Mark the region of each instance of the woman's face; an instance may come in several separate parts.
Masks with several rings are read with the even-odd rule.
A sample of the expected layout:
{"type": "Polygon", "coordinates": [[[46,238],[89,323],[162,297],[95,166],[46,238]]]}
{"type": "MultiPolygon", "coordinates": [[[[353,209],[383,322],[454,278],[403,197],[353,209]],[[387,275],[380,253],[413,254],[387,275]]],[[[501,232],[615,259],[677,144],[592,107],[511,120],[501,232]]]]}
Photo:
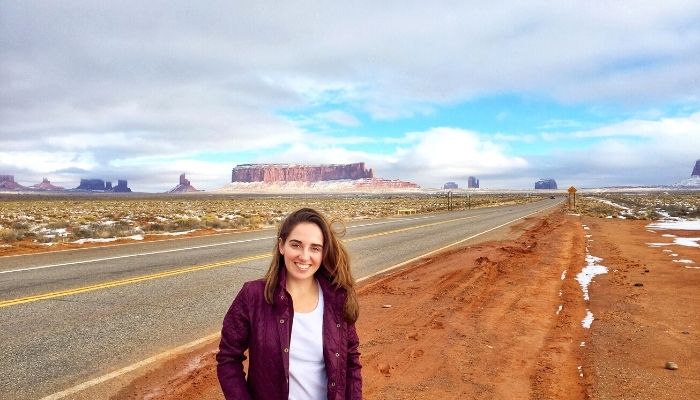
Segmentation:
{"type": "Polygon", "coordinates": [[[315,273],[319,268],[322,262],[323,246],[323,235],[321,230],[315,223],[303,222],[296,225],[292,230],[284,243],[280,240],[278,246],[280,253],[283,257],[287,273],[287,280],[303,281],[307,279],[312,279],[315,273]]]}

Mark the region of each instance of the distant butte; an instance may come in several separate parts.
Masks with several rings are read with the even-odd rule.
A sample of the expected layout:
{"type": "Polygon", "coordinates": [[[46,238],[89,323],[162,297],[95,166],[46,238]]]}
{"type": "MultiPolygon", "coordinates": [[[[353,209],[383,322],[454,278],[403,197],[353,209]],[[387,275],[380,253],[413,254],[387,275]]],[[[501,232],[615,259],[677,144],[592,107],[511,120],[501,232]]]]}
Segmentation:
{"type": "Polygon", "coordinates": [[[548,178],[544,178],[535,182],[535,189],[545,189],[556,190],[557,188],[557,184],[555,180],[556,179],[548,178]]]}
{"type": "Polygon", "coordinates": [[[235,166],[232,170],[232,182],[229,187],[222,188],[223,191],[252,192],[320,192],[369,191],[420,189],[416,183],[397,180],[391,180],[375,177],[372,169],[366,168],[364,162],[358,163],[342,164],[306,165],[298,164],[243,164],[235,166]]]}
{"type": "Polygon", "coordinates": [[[32,185],[31,188],[35,189],[44,190],[64,190],[65,188],[58,186],[53,185],[47,178],[43,178],[42,182],[37,184],[32,185]]]}
{"type": "Polygon", "coordinates": [[[264,182],[268,183],[283,182],[310,182],[327,181],[348,179],[353,180],[360,179],[373,178],[373,173],[371,169],[367,170],[363,161],[359,163],[346,164],[308,165],[284,164],[244,164],[235,166],[232,171],[232,182],[264,182]]]}
{"type": "Polygon", "coordinates": [[[179,193],[198,192],[198,190],[192,186],[189,180],[185,178],[185,173],[184,173],[180,175],[179,184],[175,187],[166,193],[179,193]]]}
{"type": "Polygon", "coordinates": [[[13,175],[0,175],[0,189],[11,190],[26,190],[27,188],[15,182],[14,177],[13,175]]]}

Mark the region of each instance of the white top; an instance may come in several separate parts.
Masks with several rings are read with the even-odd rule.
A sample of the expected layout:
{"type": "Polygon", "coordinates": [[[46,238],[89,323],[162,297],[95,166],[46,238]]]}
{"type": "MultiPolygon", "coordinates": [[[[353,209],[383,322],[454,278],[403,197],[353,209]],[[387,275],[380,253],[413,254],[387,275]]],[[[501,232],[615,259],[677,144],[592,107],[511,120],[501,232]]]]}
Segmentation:
{"type": "Polygon", "coordinates": [[[295,312],[292,324],[289,358],[289,400],[312,400],[327,399],[327,377],[323,354],[323,338],[322,333],[324,304],[322,291],[319,284],[319,299],[316,308],[308,313],[295,312]]]}

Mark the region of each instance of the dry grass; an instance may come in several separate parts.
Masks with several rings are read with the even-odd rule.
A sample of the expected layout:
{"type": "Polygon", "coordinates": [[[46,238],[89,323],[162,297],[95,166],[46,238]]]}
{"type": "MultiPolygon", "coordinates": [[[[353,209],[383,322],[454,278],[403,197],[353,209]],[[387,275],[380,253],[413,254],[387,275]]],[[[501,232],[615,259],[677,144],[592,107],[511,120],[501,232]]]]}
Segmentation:
{"type": "MultiPolygon", "coordinates": [[[[48,243],[69,242],[81,239],[97,239],[116,238],[140,235],[205,230],[209,231],[258,229],[277,225],[287,213],[301,207],[313,207],[330,217],[346,221],[394,216],[400,208],[413,208],[419,213],[426,213],[447,210],[447,198],[443,195],[389,195],[317,196],[313,197],[297,196],[258,196],[254,197],[234,196],[68,196],[10,196],[0,197],[0,238],[5,247],[20,243],[48,243]]],[[[453,209],[477,208],[531,202],[543,198],[538,196],[510,195],[472,195],[468,198],[464,196],[453,196],[453,209]]]]}
{"type": "Polygon", "coordinates": [[[664,193],[624,193],[584,196],[578,197],[577,212],[596,217],[616,217],[632,219],[656,220],[669,217],[689,219],[700,218],[700,197],[697,193],[664,193]],[[618,207],[613,206],[607,203],[615,203],[618,207]]]}

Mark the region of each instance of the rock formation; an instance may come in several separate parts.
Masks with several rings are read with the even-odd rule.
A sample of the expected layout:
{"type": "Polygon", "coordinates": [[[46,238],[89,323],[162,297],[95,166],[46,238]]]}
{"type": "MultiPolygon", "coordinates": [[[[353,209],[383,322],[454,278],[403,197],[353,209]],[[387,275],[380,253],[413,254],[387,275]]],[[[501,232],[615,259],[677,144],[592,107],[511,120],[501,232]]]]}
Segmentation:
{"type": "Polygon", "coordinates": [[[179,184],[175,187],[166,193],[178,193],[197,192],[198,190],[192,186],[189,180],[185,178],[185,173],[184,173],[180,175],[179,184]]]}
{"type": "Polygon", "coordinates": [[[105,182],[101,179],[81,179],[79,186],[74,189],[79,190],[86,190],[91,191],[95,190],[104,191],[106,188],[105,182]]]}
{"type": "Polygon", "coordinates": [[[81,179],[80,185],[74,189],[76,190],[95,191],[105,191],[127,193],[131,192],[131,190],[128,186],[127,180],[118,180],[117,186],[112,187],[111,181],[106,182],[101,179],[81,179]]]}
{"type": "Polygon", "coordinates": [[[118,184],[112,190],[113,192],[124,193],[129,193],[133,191],[128,187],[128,185],[127,180],[118,180],[118,184]]]}
{"type": "Polygon", "coordinates": [[[696,162],[690,178],[684,180],[673,185],[674,187],[691,188],[700,188],[700,160],[697,160],[696,162]]]}
{"type": "Polygon", "coordinates": [[[373,178],[373,174],[372,169],[367,170],[363,161],[359,163],[346,164],[308,165],[282,164],[244,164],[235,166],[232,171],[232,182],[288,182],[292,181],[301,182],[311,182],[326,181],[348,179],[352,180],[373,178]]]}
{"type": "Polygon", "coordinates": [[[443,185],[443,189],[449,190],[454,189],[458,189],[458,185],[454,182],[448,182],[443,185]]]}
{"type": "Polygon", "coordinates": [[[62,187],[53,185],[47,178],[43,178],[42,182],[41,183],[30,186],[30,188],[42,190],[64,190],[64,188],[62,187]]]}
{"type": "Polygon", "coordinates": [[[14,176],[12,175],[0,175],[0,190],[23,190],[27,189],[27,188],[19,184],[14,181],[14,176]]]}
{"type": "Polygon", "coordinates": [[[545,189],[556,190],[557,188],[557,184],[555,180],[551,178],[544,178],[535,182],[535,189],[545,189]]]}
{"type": "Polygon", "coordinates": [[[291,164],[245,164],[237,165],[232,171],[232,182],[227,186],[213,191],[215,192],[260,193],[332,193],[357,192],[410,191],[420,189],[420,185],[405,181],[384,179],[375,177],[372,169],[367,169],[364,162],[349,164],[305,165],[291,164]]]}
{"type": "Polygon", "coordinates": [[[468,179],[468,188],[479,188],[479,179],[476,178],[472,176],[469,176],[468,179]]]}

